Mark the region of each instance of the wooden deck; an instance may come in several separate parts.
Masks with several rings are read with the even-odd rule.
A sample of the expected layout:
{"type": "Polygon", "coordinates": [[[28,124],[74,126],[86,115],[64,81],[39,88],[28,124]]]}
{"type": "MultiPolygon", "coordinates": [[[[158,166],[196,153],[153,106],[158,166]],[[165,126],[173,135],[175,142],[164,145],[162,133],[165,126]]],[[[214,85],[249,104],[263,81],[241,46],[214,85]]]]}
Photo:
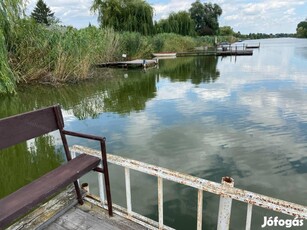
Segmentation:
{"type": "Polygon", "coordinates": [[[232,56],[253,55],[253,50],[238,50],[232,49],[234,50],[218,51],[201,51],[183,52],[177,53],[177,57],[195,56],[232,56]]]}
{"type": "Polygon", "coordinates": [[[97,63],[96,67],[101,67],[126,68],[144,68],[154,66],[158,63],[157,62],[155,59],[135,59],[137,60],[128,61],[110,62],[98,64],[97,63]],[[145,67],[144,65],[145,62],[145,67]]]}
{"type": "Polygon", "coordinates": [[[115,214],[110,218],[107,211],[95,205],[85,201],[83,205],[79,205],[75,197],[73,188],[69,186],[69,188],[56,196],[52,199],[18,221],[6,229],[11,230],[21,229],[26,230],[41,229],[54,230],[54,229],[61,230],[70,230],[75,229],[81,230],[85,229],[98,230],[142,230],[146,228],[136,223],[115,214]]]}
{"type": "Polygon", "coordinates": [[[250,55],[253,55],[253,51],[251,50],[228,50],[226,51],[217,51],[216,55],[219,56],[237,56],[248,55],[246,56],[250,55]]]}
{"type": "Polygon", "coordinates": [[[72,208],[58,218],[52,223],[44,229],[48,230],[52,230],[56,229],[59,230],[68,230],[72,229],[85,230],[91,229],[92,230],[137,230],[146,229],[146,228],[135,223],[129,220],[119,216],[115,214],[113,217],[109,217],[107,211],[104,210],[87,202],[82,206],[78,205],[72,208]]]}

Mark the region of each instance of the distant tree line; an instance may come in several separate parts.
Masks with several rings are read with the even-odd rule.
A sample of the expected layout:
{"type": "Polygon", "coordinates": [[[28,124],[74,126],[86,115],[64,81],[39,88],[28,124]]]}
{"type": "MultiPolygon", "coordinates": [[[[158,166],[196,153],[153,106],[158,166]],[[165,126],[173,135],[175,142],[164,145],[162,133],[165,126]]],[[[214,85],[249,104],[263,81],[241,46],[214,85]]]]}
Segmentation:
{"type": "Polygon", "coordinates": [[[296,37],[296,34],[292,33],[283,33],[271,34],[273,33],[268,34],[264,33],[251,33],[244,35],[246,34],[240,34],[236,33],[235,36],[242,39],[259,39],[274,38],[291,37],[296,37]]]}

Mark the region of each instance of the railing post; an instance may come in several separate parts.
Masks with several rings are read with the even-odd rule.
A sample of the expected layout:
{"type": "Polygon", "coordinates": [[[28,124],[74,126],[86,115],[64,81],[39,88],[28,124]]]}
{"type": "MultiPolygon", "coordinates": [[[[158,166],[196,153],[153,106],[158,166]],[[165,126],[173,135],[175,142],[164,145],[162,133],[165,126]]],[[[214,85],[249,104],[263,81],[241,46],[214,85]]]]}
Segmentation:
{"type": "Polygon", "coordinates": [[[130,176],[130,169],[125,167],[125,180],[126,192],[126,196],[127,208],[128,216],[131,216],[132,214],[132,208],[131,197],[131,193],[130,176]]]}
{"type": "Polygon", "coordinates": [[[71,155],[72,159],[76,158],[76,152],[74,151],[69,152],[71,153],[71,155]]]}
{"type": "MultiPolygon", "coordinates": [[[[105,202],[105,194],[104,183],[105,185],[104,177],[102,173],[98,173],[98,178],[99,194],[101,203],[104,208],[105,202]]],[[[102,164],[100,163],[99,167],[102,168],[102,164]]]]}
{"type": "Polygon", "coordinates": [[[163,179],[160,177],[158,177],[158,207],[159,223],[159,229],[163,229],[164,224],[163,223],[163,179]]]}
{"type": "Polygon", "coordinates": [[[198,199],[197,214],[197,230],[201,230],[202,228],[202,220],[203,204],[203,190],[199,189],[198,190],[198,199]]]}
{"type": "MultiPolygon", "coordinates": [[[[231,212],[232,200],[233,199],[226,197],[228,196],[220,195],[219,211],[218,218],[218,223],[217,230],[229,230],[231,212]]],[[[232,178],[228,177],[223,177],[222,180],[222,186],[229,187],[233,187],[234,185],[234,181],[232,178]]]]}
{"type": "Polygon", "coordinates": [[[251,225],[252,211],[253,206],[252,204],[248,204],[247,209],[246,225],[246,228],[244,229],[249,230],[251,229],[251,225]]]}

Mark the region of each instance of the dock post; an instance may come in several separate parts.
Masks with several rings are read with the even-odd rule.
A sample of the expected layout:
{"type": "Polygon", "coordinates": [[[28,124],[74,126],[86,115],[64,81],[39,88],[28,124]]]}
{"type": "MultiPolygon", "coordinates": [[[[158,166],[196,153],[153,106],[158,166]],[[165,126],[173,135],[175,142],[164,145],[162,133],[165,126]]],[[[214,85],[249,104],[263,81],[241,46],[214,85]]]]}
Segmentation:
{"type": "MultiPolygon", "coordinates": [[[[227,197],[223,195],[220,195],[219,211],[218,218],[218,223],[217,230],[229,230],[231,212],[232,200],[232,199],[227,197]]],[[[223,187],[227,190],[227,187],[234,187],[234,180],[230,177],[223,177],[221,183],[223,187]]]]}

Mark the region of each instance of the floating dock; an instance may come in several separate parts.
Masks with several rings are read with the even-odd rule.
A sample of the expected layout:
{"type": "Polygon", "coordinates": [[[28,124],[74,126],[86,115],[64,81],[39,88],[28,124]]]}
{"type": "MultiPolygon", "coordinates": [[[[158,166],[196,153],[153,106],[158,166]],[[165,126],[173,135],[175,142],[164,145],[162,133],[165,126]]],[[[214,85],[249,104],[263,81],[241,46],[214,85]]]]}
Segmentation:
{"type": "Polygon", "coordinates": [[[195,56],[236,56],[249,55],[253,55],[253,50],[238,50],[232,49],[234,50],[228,50],[206,51],[199,51],[183,52],[177,53],[177,57],[195,56]]]}
{"type": "Polygon", "coordinates": [[[225,51],[218,51],[216,52],[216,56],[236,56],[249,55],[253,55],[253,50],[229,50],[225,51]]]}
{"type": "Polygon", "coordinates": [[[198,50],[186,52],[179,52],[172,56],[166,56],[156,57],[153,59],[138,59],[129,61],[125,61],[109,62],[97,64],[95,66],[99,68],[107,67],[110,68],[142,68],[153,67],[157,65],[158,63],[158,59],[166,59],[179,57],[194,56],[234,56],[253,55],[253,50],[249,49],[243,49],[229,48],[231,49],[219,50],[198,50]]]}
{"type": "Polygon", "coordinates": [[[244,47],[247,49],[259,49],[260,47],[260,42],[259,44],[255,44],[249,45],[248,44],[244,47]]]}
{"type": "Polygon", "coordinates": [[[157,65],[157,61],[154,59],[135,59],[137,60],[128,61],[110,62],[98,64],[97,63],[96,67],[101,67],[120,68],[144,68],[151,67],[157,65]]]}

